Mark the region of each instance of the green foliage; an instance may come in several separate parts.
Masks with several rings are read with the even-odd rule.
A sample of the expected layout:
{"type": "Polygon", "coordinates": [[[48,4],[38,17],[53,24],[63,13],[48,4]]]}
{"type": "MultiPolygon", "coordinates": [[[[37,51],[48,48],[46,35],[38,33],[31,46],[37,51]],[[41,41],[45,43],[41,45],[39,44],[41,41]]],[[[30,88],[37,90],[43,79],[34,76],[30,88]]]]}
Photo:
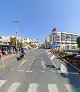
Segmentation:
{"type": "Polygon", "coordinates": [[[79,48],[80,48],[80,35],[76,40],[77,43],[79,48]]]}

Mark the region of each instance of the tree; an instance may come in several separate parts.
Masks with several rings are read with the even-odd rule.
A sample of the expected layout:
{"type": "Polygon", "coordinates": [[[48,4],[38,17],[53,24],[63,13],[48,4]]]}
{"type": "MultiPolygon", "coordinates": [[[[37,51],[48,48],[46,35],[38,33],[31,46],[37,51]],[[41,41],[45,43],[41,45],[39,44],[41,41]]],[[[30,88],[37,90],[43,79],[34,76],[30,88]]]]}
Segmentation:
{"type": "Polygon", "coordinates": [[[78,45],[80,51],[80,35],[76,40],[76,41],[78,45]]]}
{"type": "Polygon", "coordinates": [[[12,38],[11,36],[10,40],[9,45],[16,45],[16,37],[14,37],[12,38]]]}

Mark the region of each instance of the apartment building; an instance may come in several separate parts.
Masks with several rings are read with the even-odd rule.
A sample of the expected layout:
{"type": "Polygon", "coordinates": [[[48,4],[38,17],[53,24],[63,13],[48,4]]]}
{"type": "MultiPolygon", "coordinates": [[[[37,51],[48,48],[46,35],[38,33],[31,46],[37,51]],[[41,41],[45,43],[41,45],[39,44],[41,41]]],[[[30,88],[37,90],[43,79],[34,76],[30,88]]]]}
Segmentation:
{"type": "Polygon", "coordinates": [[[51,48],[51,40],[50,36],[47,36],[46,40],[45,41],[46,48],[49,49],[51,48]]]}
{"type": "Polygon", "coordinates": [[[0,45],[9,45],[10,40],[10,36],[0,36],[0,45]]]}
{"type": "Polygon", "coordinates": [[[77,46],[76,40],[79,35],[74,33],[62,32],[63,31],[59,32],[55,27],[52,31],[51,36],[50,34],[52,48],[53,49],[67,50],[74,50],[78,49],[78,44],[77,46]]]}

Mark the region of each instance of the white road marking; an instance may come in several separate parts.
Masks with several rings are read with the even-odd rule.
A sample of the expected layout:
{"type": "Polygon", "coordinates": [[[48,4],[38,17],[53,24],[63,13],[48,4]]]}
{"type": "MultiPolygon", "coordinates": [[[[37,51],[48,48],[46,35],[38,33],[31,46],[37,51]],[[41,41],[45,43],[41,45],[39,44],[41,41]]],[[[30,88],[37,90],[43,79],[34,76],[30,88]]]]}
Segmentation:
{"type": "Polygon", "coordinates": [[[2,87],[5,83],[7,80],[0,80],[0,87],[2,87]]]}
{"type": "Polygon", "coordinates": [[[40,61],[43,68],[45,71],[45,61],[43,61],[43,57],[42,56],[42,61],[40,61]]]}
{"type": "Polygon", "coordinates": [[[25,71],[28,72],[33,72],[31,71],[25,71]]]}
{"type": "Polygon", "coordinates": [[[69,84],[65,84],[66,88],[67,88],[68,92],[77,92],[74,87],[69,84]]]}
{"type": "Polygon", "coordinates": [[[51,62],[55,56],[54,54],[51,58],[51,62]]]}
{"type": "Polygon", "coordinates": [[[28,72],[29,71],[35,59],[35,57],[30,65],[30,67],[28,68],[28,72]]]}
{"type": "Polygon", "coordinates": [[[51,58],[48,56],[52,62],[55,67],[58,71],[60,74],[60,72],[57,67],[55,63],[54,64],[53,59],[55,56],[54,54],[51,58]]]}
{"type": "Polygon", "coordinates": [[[63,73],[67,73],[67,68],[62,64],[61,63],[61,67],[60,71],[63,73]]]}
{"type": "Polygon", "coordinates": [[[23,72],[25,70],[19,70],[17,71],[23,72]]]}
{"type": "Polygon", "coordinates": [[[56,65],[56,63],[55,65],[53,61],[52,60],[53,65],[57,68],[55,69],[58,69],[56,65]]]}
{"type": "Polygon", "coordinates": [[[49,52],[48,55],[52,53],[50,52],[49,52]]]}
{"type": "Polygon", "coordinates": [[[41,72],[45,72],[46,71],[38,70],[41,72]]]}
{"type": "Polygon", "coordinates": [[[8,92],[16,92],[17,88],[19,87],[20,83],[16,82],[12,84],[9,89],[8,92]]]}
{"type": "Polygon", "coordinates": [[[28,91],[26,92],[37,92],[38,84],[34,83],[31,83],[29,86],[28,91]]]}
{"type": "Polygon", "coordinates": [[[58,92],[58,90],[56,84],[48,84],[48,88],[49,92],[58,92]]]}
{"type": "Polygon", "coordinates": [[[53,70],[51,70],[51,72],[56,72],[53,70]]]}
{"type": "Polygon", "coordinates": [[[15,69],[10,69],[13,71],[15,69]]]}
{"type": "Polygon", "coordinates": [[[22,63],[18,66],[20,67],[26,62],[20,62],[22,63]]]}

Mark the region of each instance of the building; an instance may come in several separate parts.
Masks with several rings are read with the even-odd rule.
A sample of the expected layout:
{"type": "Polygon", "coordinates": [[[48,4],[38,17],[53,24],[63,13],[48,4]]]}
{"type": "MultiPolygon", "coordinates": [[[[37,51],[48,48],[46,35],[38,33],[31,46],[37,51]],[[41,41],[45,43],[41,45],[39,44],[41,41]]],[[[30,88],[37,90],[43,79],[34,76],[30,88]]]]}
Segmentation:
{"type": "Polygon", "coordinates": [[[10,36],[0,36],[0,45],[9,45],[10,40],[10,36]]]}
{"type": "Polygon", "coordinates": [[[45,39],[46,48],[49,49],[51,48],[51,40],[50,36],[51,35],[47,36],[46,41],[45,39]]]}
{"type": "Polygon", "coordinates": [[[52,48],[53,49],[67,50],[74,50],[78,49],[78,44],[77,46],[76,40],[79,35],[77,34],[65,32],[61,32],[63,31],[59,32],[55,27],[52,31],[51,36],[50,34],[52,48]]]}
{"type": "Polygon", "coordinates": [[[40,45],[40,43],[38,42],[31,42],[31,47],[37,47],[37,49],[40,45]]]}
{"type": "Polygon", "coordinates": [[[33,41],[29,38],[24,38],[23,41],[24,39],[24,43],[29,43],[33,41]]]}

